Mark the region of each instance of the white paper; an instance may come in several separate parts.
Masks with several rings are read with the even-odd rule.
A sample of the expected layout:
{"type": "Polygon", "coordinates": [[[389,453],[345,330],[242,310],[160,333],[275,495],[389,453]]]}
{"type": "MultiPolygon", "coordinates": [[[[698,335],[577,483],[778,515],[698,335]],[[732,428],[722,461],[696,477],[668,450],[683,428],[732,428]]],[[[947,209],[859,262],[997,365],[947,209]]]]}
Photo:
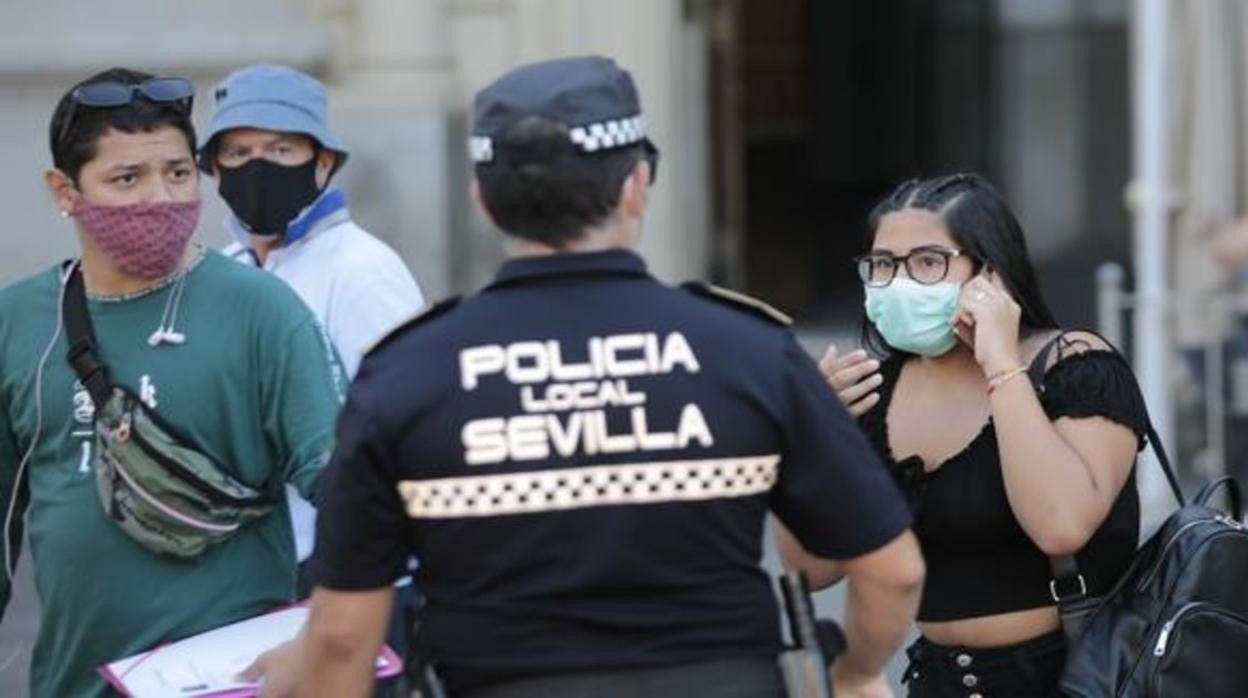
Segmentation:
{"type": "MultiPolygon", "coordinates": [[[[154,650],[113,662],[106,667],[132,697],[139,698],[197,697],[239,691],[238,695],[252,694],[259,684],[239,681],[235,678],[261,654],[294,638],[305,623],[309,612],[307,606],[295,606],[240,622],[160,647],[154,650]]],[[[384,651],[377,661],[378,669],[384,668],[388,663],[384,651]]]]}
{"type": "Polygon", "coordinates": [[[118,678],[129,693],[136,698],[167,698],[171,696],[200,696],[235,689],[254,688],[257,684],[237,681],[236,677],[261,654],[294,638],[307,620],[308,607],[296,606],[233,624],[109,664],[108,669],[118,678]]]}
{"type": "MultiPolygon", "coordinates": [[[[237,681],[237,675],[253,663],[259,655],[295,638],[308,619],[309,609],[305,606],[294,606],[220,628],[108,664],[106,668],[131,697],[138,698],[194,698],[198,696],[251,696],[256,695],[259,683],[237,681]]],[[[380,670],[391,669],[380,676],[398,672],[399,665],[389,648],[384,648],[375,665],[380,670]]]]}

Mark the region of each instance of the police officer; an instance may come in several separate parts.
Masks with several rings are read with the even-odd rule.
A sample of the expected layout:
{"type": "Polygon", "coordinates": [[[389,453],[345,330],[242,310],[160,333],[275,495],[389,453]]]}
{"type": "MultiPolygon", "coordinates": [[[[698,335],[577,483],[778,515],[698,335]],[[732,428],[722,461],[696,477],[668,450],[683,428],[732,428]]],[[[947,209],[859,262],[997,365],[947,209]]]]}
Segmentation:
{"type": "Polygon", "coordinates": [[[889,695],[880,673],[912,620],[923,571],[906,506],[882,466],[779,315],[760,303],[700,286],[673,288],[653,279],[635,252],[658,153],[645,135],[637,92],[628,73],[606,58],[584,57],[528,65],[503,76],[476,96],[471,146],[475,167],[474,197],[506,236],[509,255],[493,283],[467,301],[441,303],[392,334],[365,357],[339,425],[339,449],[327,472],[313,564],[318,583],[308,627],[294,647],[258,662],[269,695],[364,696],[387,617],[392,582],[411,553],[422,561],[415,582],[427,598],[415,647],[443,675],[451,695],[477,698],[587,696],[780,696],[778,608],[760,561],[765,514],[771,509],[809,553],[839,562],[851,581],[846,623],[849,651],[837,664],[834,681],[841,696],[889,695]]]}

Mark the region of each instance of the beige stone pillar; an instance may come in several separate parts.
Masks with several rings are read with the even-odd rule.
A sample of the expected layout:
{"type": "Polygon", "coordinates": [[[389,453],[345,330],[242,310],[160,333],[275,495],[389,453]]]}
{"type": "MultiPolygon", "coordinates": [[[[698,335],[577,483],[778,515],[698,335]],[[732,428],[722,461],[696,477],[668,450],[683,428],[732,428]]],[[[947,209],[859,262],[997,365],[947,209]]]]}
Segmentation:
{"type": "Polygon", "coordinates": [[[439,298],[458,290],[450,272],[450,267],[449,178],[446,96],[451,64],[446,39],[442,0],[350,0],[320,0],[322,16],[333,17],[337,35],[335,60],[329,76],[332,128],[345,140],[352,157],[338,179],[350,195],[354,215],[360,224],[392,246],[414,272],[428,298],[439,298]]]}
{"type": "Polygon", "coordinates": [[[443,18],[443,3],[439,0],[358,0],[357,11],[358,15],[356,44],[350,72],[351,82],[345,85],[353,98],[383,104],[398,104],[440,106],[444,103],[450,64],[443,18]]]}
{"type": "Polygon", "coordinates": [[[705,153],[705,143],[694,144],[693,139],[705,139],[705,130],[690,127],[688,115],[705,113],[706,81],[686,74],[686,35],[681,3],[668,0],[544,0],[517,0],[520,62],[564,55],[594,53],[610,56],[631,72],[639,87],[648,130],[662,152],[659,179],[652,192],[641,250],[657,276],[672,281],[704,276],[707,268],[709,231],[705,228],[704,195],[694,196],[710,186],[704,164],[698,161],[705,153]],[[542,4],[546,12],[537,11],[542,4]]]}

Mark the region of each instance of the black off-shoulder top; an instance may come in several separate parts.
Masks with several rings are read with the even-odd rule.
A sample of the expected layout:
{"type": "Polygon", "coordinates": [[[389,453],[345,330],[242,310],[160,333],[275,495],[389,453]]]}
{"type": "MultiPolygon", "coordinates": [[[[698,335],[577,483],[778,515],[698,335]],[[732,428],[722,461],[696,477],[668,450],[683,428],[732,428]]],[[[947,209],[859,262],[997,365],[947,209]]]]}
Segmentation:
{"type": "MultiPolygon", "coordinates": [[[[886,416],[905,359],[895,357],[882,363],[881,402],[861,418],[862,427],[908,497],[916,515],[915,530],[927,562],[927,578],[917,619],[935,623],[1055,605],[1048,590],[1051,576],[1048,558],[1027,536],[1008,505],[995,431],[991,420],[966,448],[927,473],[918,455],[896,461],[889,446],[886,416]]],[[[1039,393],[1043,408],[1051,419],[1101,416],[1134,430],[1142,449],[1147,429],[1147,412],[1133,372],[1120,354],[1094,349],[1075,353],[1063,339],[1056,362],[1048,370],[1039,393]]],[[[1091,595],[1106,593],[1130,564],[1136,548],[1139,528],[1139,504],[1134,469],[1102,525],[1076,557],[1091,595]]]]}

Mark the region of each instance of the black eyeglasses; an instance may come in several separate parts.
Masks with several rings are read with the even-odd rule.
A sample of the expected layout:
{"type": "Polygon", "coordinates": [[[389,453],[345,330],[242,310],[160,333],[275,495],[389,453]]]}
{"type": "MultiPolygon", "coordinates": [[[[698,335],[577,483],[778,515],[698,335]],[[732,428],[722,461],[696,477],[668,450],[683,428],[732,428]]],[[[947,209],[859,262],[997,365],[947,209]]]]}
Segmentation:
{"type": "Polygon", "coordinates": [[[950,259],[967,254],[966,252],[935,245],[916,247],[905,255],[899,256],[884,252],[871,252],[854,258],[860,278],[865,285],[872,287],[884,287],[889,285],[894,279],[900,266],[904,264],[909,278],[921,284],[928,285],[939,283],[947,277],[950,259]]]}
{"type": "Polygon", "coordinates": [[[128,105],[139,95],[154,103],[171,104],[186,114],[190,114],[193,103],[194,91],[192,83],[188,79],[177,77],[156,77],[137,84],[114,82],[101,82],[78,86],[71,94],[71,104],[55,143],[59,148],[66,138],[75,118],[78,107],[103,108],[115,108],[128,105]]]}

